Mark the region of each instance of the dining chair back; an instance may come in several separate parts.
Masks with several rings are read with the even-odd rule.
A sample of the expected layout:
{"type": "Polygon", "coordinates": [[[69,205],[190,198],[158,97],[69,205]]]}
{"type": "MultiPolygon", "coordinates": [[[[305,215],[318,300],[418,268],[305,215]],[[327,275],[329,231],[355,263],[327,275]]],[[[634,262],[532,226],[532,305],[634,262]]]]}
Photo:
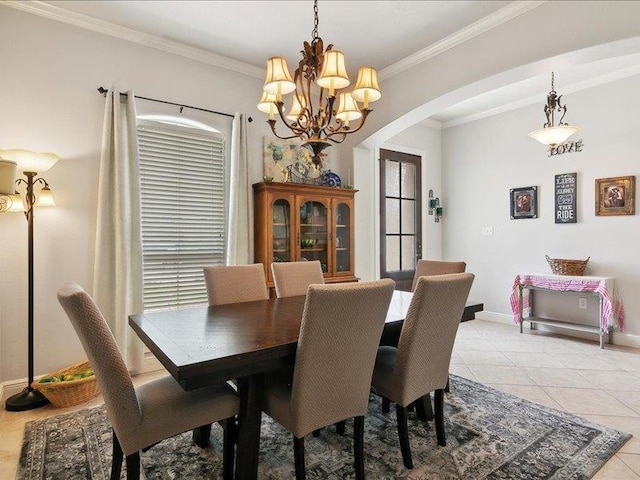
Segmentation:
{"type": "Polygon", "coordinates": [[[463,273],[466,269],[466,263],[462,261],[444,261],[424,260],[420,259],[417,263],[412,285],[411,292],[415,291],[418,279],[422,276],[440,275],[444,274],[463,273]]]}
{"type": "Polygon", "coordinates": [[[406,407],[429,392],[434,391],[435,404],[434,408],[437,438],[440,445],[445,446],[443,409],[444,389],[448,381],[448,371],[455,338],[469,292],[475,275],[468,273],[420,277],[404,322],[397,347],[387,346],[379,347],[372,380],[372,385],[376,393],[396,403],[396,409],[401,448],[405,467],[412,468],[406,417],[406,407]]]}
{"type": "Polygon", "coordinates": [[[223,421],[225,429],[224,478],[233,478],[233,448],[234,425],[232,419],[239,411],[239,397],[227,383],[185,392],[171,376],[166,375],[135,388],[125,363],[112,332],[95,302],[79,285],[69,283],[58,291],[58,299],[76,331],[94,372],[113,430],[112,478],[120,478],[123,453],[127,458],[127,479],[138,479],[140,474],[139,452],[167,438],[189,430],[210,426],[212,422],[223,421]]]}
{"type": "Polygon", "coordinates": [[[373,367],[378,346],[395,284],[391,279],[384,279],[375,282],[347,283],[326,285],[312,284],[308,289],[296,352],[293,378],[288,381],[279,378],[276,384],[266,385],[264,408],[266,413],[280,423],[294,435],[294,452],[297,479],[304,478],[304,436],[318,429],[354,417],[354,455],[357,479],[364,479],[364,461],[363,446],[364,416],[367,412],[373,367]]]}
{"type": "Polygon", "coordinates": [[[301,261],[297,262],[275,262],[271,264],[272,271],[277,298],[304,295],[305,295],[309,286],[313,284],[324,284],[324,277],[320,261],[301,261]]]}
{"type": "Polygon", "coordinates": [[[208,297],[208,302],[210,306],[252,301],[264,300],[269,298],[263,264],[258,264],[223,266],[212,266],[204,267],[204,273],[208,297]]]}

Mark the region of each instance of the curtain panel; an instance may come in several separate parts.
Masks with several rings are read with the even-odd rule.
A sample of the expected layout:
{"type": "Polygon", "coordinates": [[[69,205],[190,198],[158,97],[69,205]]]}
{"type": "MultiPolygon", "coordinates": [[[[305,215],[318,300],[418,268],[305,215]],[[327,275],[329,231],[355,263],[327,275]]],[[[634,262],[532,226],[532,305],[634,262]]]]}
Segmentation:
{"type": "Polygon", "coordinates": [[[108,323],[130,370],[136,372],[141,370],[143,357],[143,344],[128,325],[128,315],[143,312],[143,276],[139,169],[135,101],[133,92],[129,91],[126,96],[121,96],[118,90],[112,88],[107,92],[104,119],[102,148],[100,160],[93,295],[108,323]]]}

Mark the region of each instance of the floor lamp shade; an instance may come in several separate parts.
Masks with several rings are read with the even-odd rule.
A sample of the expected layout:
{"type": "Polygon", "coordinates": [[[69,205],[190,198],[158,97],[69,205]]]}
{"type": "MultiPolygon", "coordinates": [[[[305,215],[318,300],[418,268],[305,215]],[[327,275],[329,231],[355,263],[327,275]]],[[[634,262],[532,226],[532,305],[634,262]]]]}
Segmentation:
{"type": "Polygon", "coordinates": [[[13,161],[0,159],[0,195],[11,195],[15,193],[15,186],[17,163],[13,161]]]}
{"type": "Polygon", "coordinates": [[[22,172],[30,172],[41,173],[47,171],[59,160],[58,156],[52,153],[41,153],[20,149],[13,149],[9,150],[0,150],[0,157],[7,160],[15,162],[17,165],[17,169],[22,172]]]}

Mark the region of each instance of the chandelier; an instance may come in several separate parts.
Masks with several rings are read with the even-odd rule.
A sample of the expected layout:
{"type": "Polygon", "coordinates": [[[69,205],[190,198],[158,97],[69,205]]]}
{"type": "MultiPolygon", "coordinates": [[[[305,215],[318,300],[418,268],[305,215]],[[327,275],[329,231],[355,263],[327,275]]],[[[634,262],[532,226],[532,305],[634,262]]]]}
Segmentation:
{"type": "Polygon", "coordinates": [[[579,131],[579,127],[572,126],[563,121],[566,114],[567,107],[561,103],[562,95],[558,96],[554,88],[554,74],[552,71],[551,82],[551,90],[547,96],[547,102],[544,108],[547,122],[543,124],[543,128],[531,131],[528,136],[548,146],[553,147],[564,142],[572,135],[579,131]],[[555,112],[562,114],[557,126],[555,124],[555,112]]]}
{"type": "Polygon", "coordinates": [[[333,49],[333,45],[329,45],[324,50],[323,41],[318,35],[318,13],[317,0],[314,0],[314,26],[311,43],[305,41],[303,44],[302,57],[292,79],[284,57],[273,57],[267,60],[267,71],[262,95],[258,106],[259,110],[269,114],[268,122],[274,135],[282,139],[300,138],[303,142],[302,146],[312,151],[313,164],[320,169],[322,165],[322,151],[333,144],[343,142],[348,134],[354,133],[362,128],[370,111],[369,104],[381,98],[381,93],[378,85],[376,69],[369,67],[360,67],[355,87],[351,93],[339,93],[338,109],[334,110],[337,91],[345,88],[351,84],[346,71],[343,52],[333,49]],[[279,134],[276,129],[276,113],[282,122],[290,131],[284,136],[279,134]],[[285,115],[285,103],[282,96],[293,92],[289,111],[285,115]],[[350,122],[360,120],[355,125],[350,122]]]}

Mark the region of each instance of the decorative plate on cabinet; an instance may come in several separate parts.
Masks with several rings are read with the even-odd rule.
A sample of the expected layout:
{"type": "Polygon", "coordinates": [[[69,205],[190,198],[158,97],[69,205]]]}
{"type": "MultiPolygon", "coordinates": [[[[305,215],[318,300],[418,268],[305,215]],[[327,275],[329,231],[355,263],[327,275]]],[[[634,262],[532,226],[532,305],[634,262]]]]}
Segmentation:
{"type": "Polygon", "coordinates": [[[336,174],[330,171],[326,171],[322,176],[322,185],[325,186],[330,187],[337,188],[341,186],[341,181],[340,177],[336,174]]]}

